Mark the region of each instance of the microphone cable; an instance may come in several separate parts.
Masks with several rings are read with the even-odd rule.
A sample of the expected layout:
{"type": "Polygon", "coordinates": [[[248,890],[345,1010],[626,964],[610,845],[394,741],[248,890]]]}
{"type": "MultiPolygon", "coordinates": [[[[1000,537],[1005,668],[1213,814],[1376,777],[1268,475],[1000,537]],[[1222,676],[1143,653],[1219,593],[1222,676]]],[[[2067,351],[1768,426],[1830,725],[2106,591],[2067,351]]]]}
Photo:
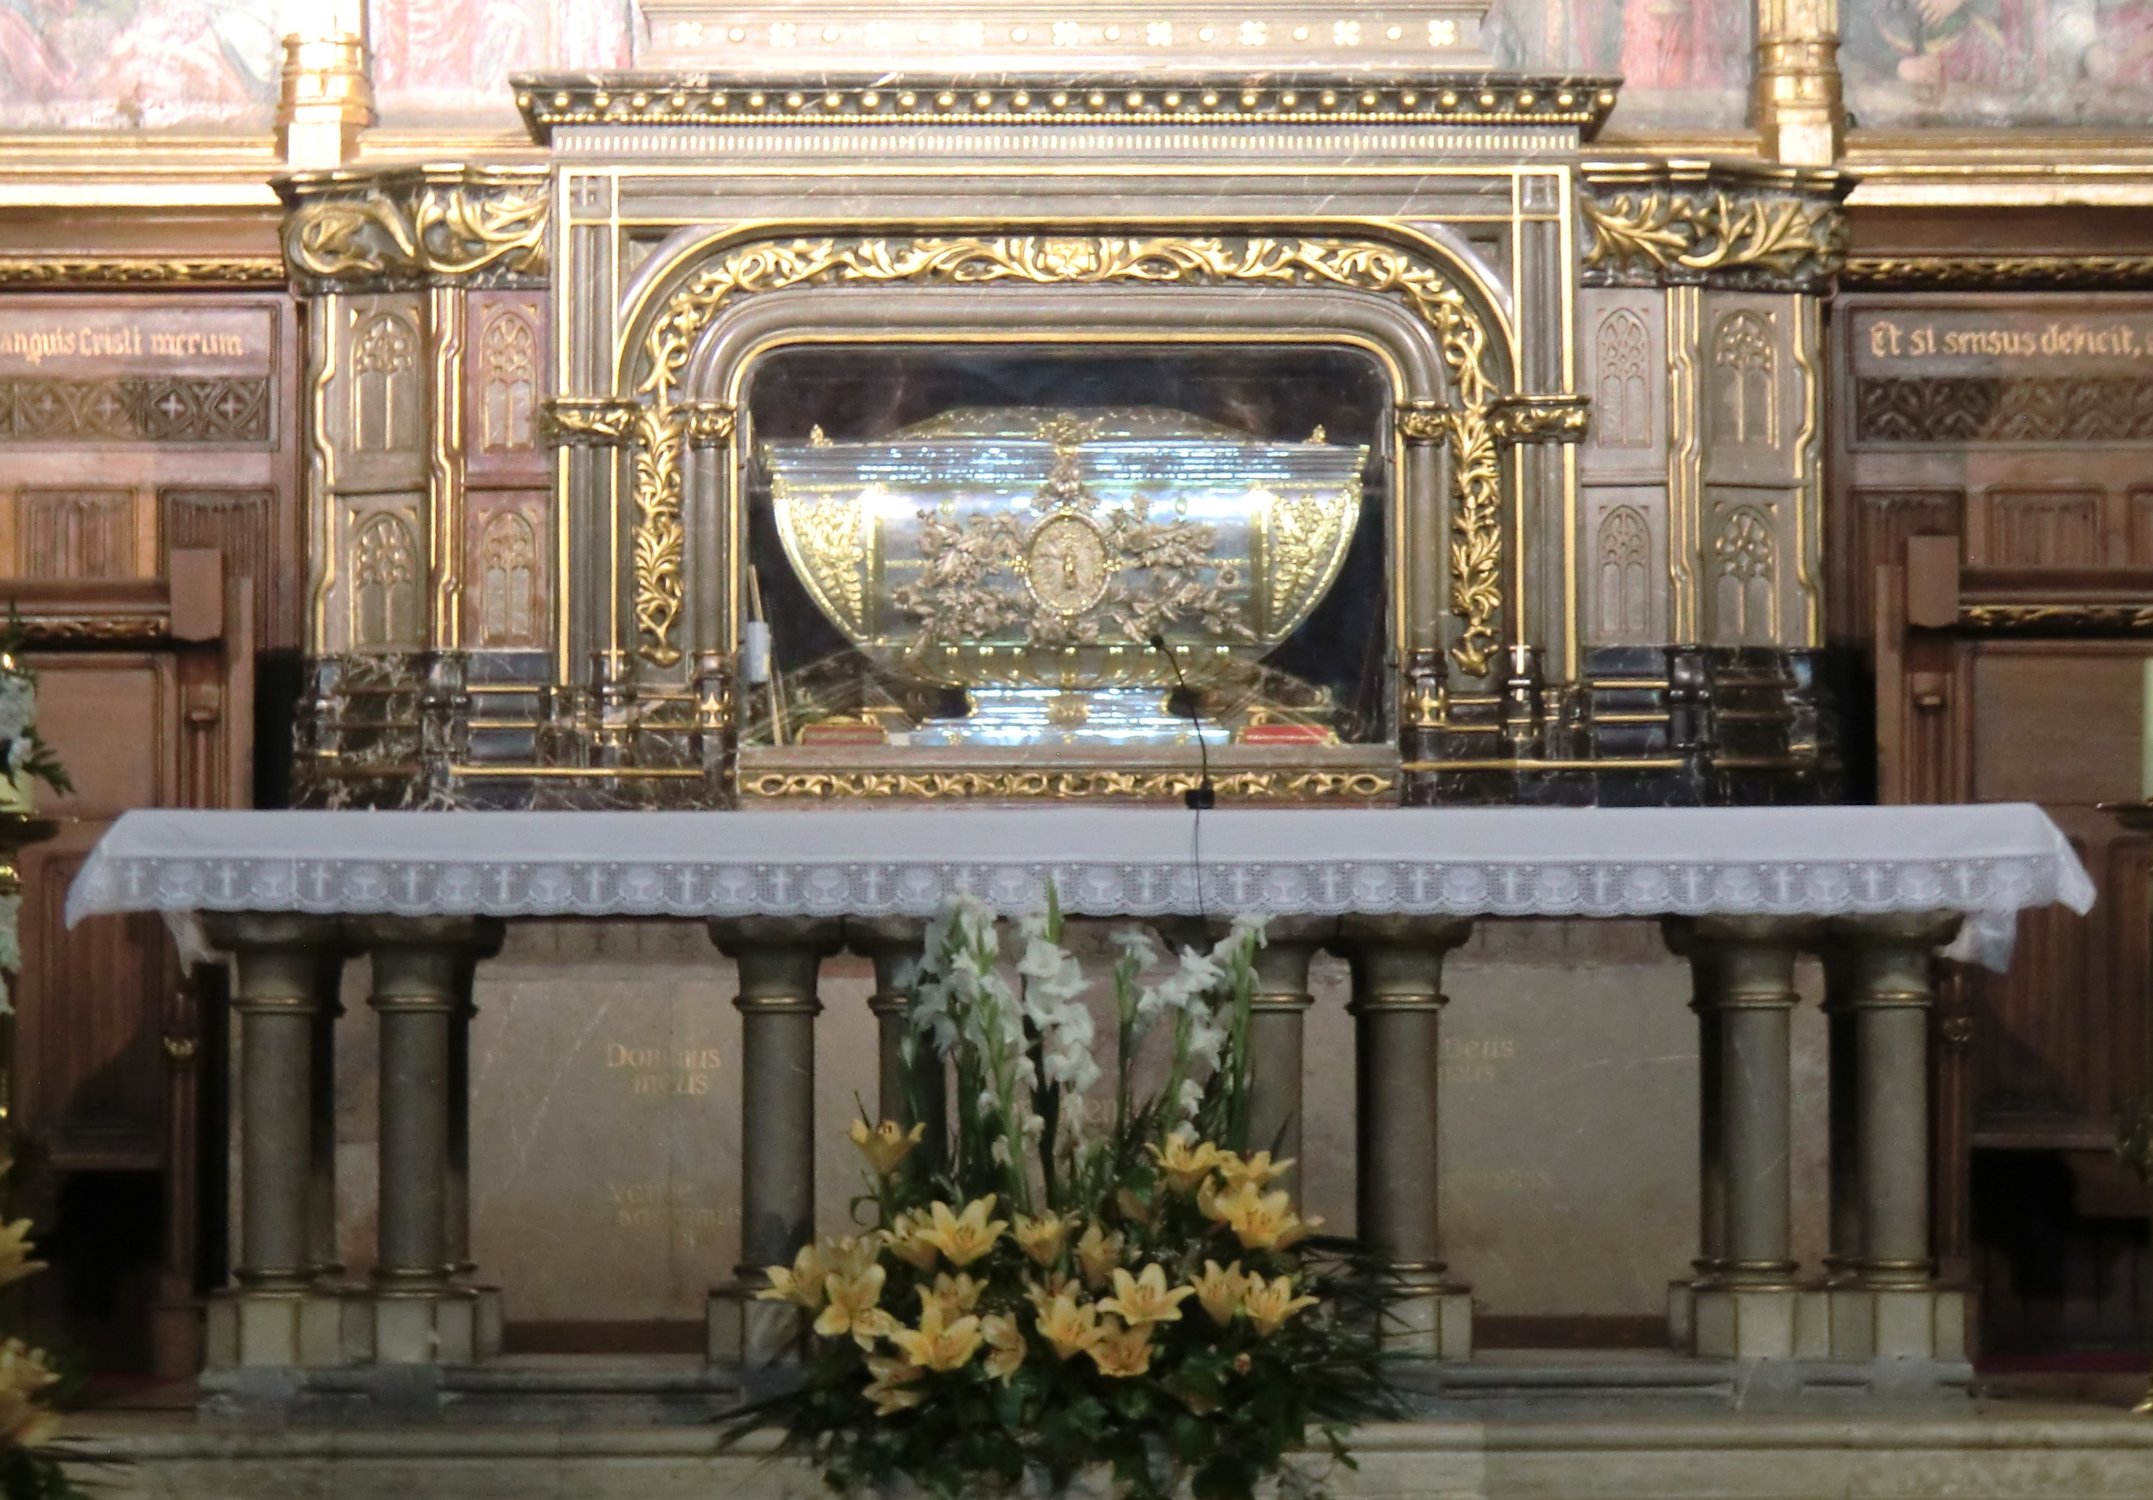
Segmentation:
{"type": "Polygon", "coordinates": [[[1188,706],[1188,713],[1199,750],[1200,774],[1198,786],[1184,790],[1183,801],[1192,814],[1190,860],[1196,887],[1197,914],[1208,936],[1208,915],[1201,847],[1202,813],[1216,806],[1216,795],[1208,761],[1208,747],[1203,728],[1199,699],[1189,687],[1175,651],[1167,643],[1162,633],[1154,632],[1147,642],[1168,661],[1181,696],[1188,706]]]}

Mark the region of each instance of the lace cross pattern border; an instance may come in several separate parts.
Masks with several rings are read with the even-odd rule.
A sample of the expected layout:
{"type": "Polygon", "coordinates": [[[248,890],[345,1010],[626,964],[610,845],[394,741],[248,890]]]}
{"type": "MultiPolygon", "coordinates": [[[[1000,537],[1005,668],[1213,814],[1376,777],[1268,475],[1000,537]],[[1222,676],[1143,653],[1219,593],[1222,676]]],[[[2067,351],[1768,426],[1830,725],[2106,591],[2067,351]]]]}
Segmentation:
{"type": "Polygon", "coordinates": [[[1040,905],[1049,880],[1071,914],[1137,917],[1230,913],[1600,918],[1717,915],[1827,916],[1952,911],[1969,917],[1954,955],[2006,963],[2017,911],[2057,902],[2084,913],[2095,888],[2062,831],[2037,807],[2018,803],[1961,806],[1683,809],[1356,809],[1258,810],[951,808],[692,813],[127,812],[97,845],[67,894],[67,922],[110,911],[157,911],[173,918],[236,911],[353,915],[543,917],[929,916],[950,896],[966,892],[1007,913],[1040,905]]]}

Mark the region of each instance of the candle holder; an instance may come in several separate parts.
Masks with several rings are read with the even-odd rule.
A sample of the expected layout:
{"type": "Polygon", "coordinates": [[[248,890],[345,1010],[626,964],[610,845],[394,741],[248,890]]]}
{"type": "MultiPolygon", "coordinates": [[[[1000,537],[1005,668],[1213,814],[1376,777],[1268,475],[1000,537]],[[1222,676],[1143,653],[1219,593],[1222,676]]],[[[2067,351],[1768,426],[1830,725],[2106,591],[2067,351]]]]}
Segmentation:
{"type": "MultiPolygon", "coordinates": [[[[2153,1237],[2153,989],[2143,998],[2148,1011],[2144,1032],[2148,1056],[2140,1093],[2119,1119],[2117,1149],[2119,1156],[2136,1170],[2147,1185],[2149,1237],[2153,1237]]],[[[2153,834],[2153,801],[2101,803],[2098,807],[2130,831],[2153,834]]],[[[2147,1392],[2133,1409],[2135,1415],[2153,1416],[2153,1370],[2149,1370],[2147,1392]]],[[[2153,867],[2149,867],[2149,920],[2153,920],[2153,867]]],[[[2153,1359],[2153,1329],[2149,1329],[2149,1359],[2153,1359]]]]}

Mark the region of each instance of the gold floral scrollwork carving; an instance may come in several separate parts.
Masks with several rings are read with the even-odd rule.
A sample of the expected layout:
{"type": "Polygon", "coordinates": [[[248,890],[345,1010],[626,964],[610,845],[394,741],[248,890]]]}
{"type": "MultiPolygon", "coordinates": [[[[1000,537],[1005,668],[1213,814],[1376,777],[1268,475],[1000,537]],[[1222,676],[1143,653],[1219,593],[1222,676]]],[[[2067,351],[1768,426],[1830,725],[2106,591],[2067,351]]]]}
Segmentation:
{"type": "MultiPolygon", "coordinates": [[[[989,798],[1035,800],[1160,800],[1176,798],[1197,785],[1199,777],[1192,772],[1074,771],[955,771],[951,772],[771,771],[746,774],[741,785],[746,795],[764,798],[811,798],[837,800],[937,800],[989,798]]],[[[1398,788],[1395,773],[1379,770],[1323,771],[1224,772],[1212,778],[1217,795],[1225,799],[1329,801],[1375,801],[1393,796],[1398,788]]]]}
{"type": "Polygon", "coordinates": [[[1440,402],[1417,401],[1400,403],[1396,410],[1396,424],[1400,437],[1408,443],[1429,444],[1448,442],[1450,437],[1449,419],[1452,409],[1440,402]]]}
{"type": "Polygon", "coordinates": [[[2075,632],[2138,633],[2153,631],[2153,604],[2041,603],[2028,602],[1964,606],[1957,617],[1962,628],[2000,632],[2023,631],[2061,634],[2075,632]]]}
{"type": "Polygon", "coordinates": [[[631,552],[635,583],[632,606],[642,656],[658,666],[672,666],[682,658],[672,639],[684,598],[683,568],[686,535],[682,519],[683,461],[689,431],[685,407],[653,405],[637,407],[632,433],[635,513],[631,552]]]}
{"type": "Polygon", "coordinates": [[[251,286],[282,285],[287,277],[281,257],[264,255],[223,257],[142,257],[120,256],[76,257],[0,256],[0,286],[27,286],[50,288],[124,287],[165,285],[206,286],[251,286]]]}
{"type": "MultiPolygon", "coordinates": [[[[673,392],[700,334],[723,309],[745,295],[798,287],[905,283],[971,286],[1006,284],[1246,285],[1341,289],[1397,297],[1430,329],[1450,379],[1454,406],[1443,431],[1452,457],[1452,609],[1464,625],[1451,650],[1462,671],[1482,677],[1498,642],[1502,549],[1499,462],[1489,409],[1497,395],[1488,322],[1444,269],[1407,248],[1382,242],[1320,238],[1021,235],[767,240],[724,248],[673,292],[645,333],[637,395],[653,398],[656,429],[678,434],[673,392]]],[[[679,484],[677,456],[670,467],[638,457],[638,513],[668,514],[662,500],[646,501],[645,485],[679,484]]],[[[638,534],[637,596],[656,595],[660,579],[642,567],[643,537],[638,534]]],[[[641,648],[652,661],[678,660],[668,632],[641,648]]]]}
{"type": "Polygon", "coordinates": [[[1576,444],[1585,438],[1589,424],[1590,399],[1580,395],[1509,396],[1495,403],[1490,414],[1496,440],[1507,443],[1543,443],[1576,444]]]}
{"type": "Polygon", "coordinates": [[[294,180],[287,189],[296,200],[283,226],[284,253],[292,274],[304,289],[357,289],[479,280],[487,283],[536,280],[545,276],[548,203],[543,180],[529,176],[420,170],[364,176],[340,173],[294,180]]]}
{"type": "Polygon", "coordinates": [[[686,440],[689,446],[699,448],[714,448],[731,440],[735,430],[737,415],[734,406],[717,402],[692,402],[680,406],[686,426],[686,440]]]}
{"type": "Polygon", "coordinates": [[[546,401],[540,411],[539,432],[542,441],[549,446],[611,447],[625,445],[633,433],[640,403],[618,398],[561,398],[546,401]]]}
{"type": "Polygon", "coordinates": [[[1583,195],[1580,202],[1587,233],[1582,260],[1589,279],[1601,282],[1687,284],[1719,279],[1738,285],[1790,290],[1819,289],[1844,262],[1846,222],[1835,201],[1794,194],[1746,194],[1724,189],[1694,190],[1662,188],[1583,195]]]}

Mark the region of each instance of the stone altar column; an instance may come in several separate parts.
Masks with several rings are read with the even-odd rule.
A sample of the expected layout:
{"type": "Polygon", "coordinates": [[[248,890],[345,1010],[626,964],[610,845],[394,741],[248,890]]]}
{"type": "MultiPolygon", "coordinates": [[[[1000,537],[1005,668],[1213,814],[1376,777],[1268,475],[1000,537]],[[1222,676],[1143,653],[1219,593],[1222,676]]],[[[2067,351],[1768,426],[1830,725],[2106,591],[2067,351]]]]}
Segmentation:
{"type": "Polygon", "coordinates": [[[475,953],[498,944],[499,923],[464,918],[365,918],[347,922],[346,931],[371,954],[373,983],[369,1003],[378,1012],[380,1029],[380,1140],[378,1254],[373,1276],[372,1358],[381,1364],[468,1365],[478,1357],[475,1294],[454,1280],[449,1241],[452,1058],[455,1032],[466,1008],[458,981],[475,953]]]}
{"type": "Polygon", "coordinates": [[[713,941],[737,964],[739,990],[735,1003],[742,1016],[741,1257],[732,1285],[714,1291],[708,1308],[709,1355],[713,1361],[760,1367],[780,1361],[795,1347],[800,1330],[795,1307],[756,1299],[767,1265],[788,1263],[814,1232],[814,1020],[821,1008],[816,989],[820,964],[842,941],[842,927],[837,921],[795,918],[751,918],[711,922],[713,941]]]}
{"type": "MultiPolygon", "coordinates": [[[[1265,946],[1256,950],[1250,1024],[1251,1090],[1249,1117],[1249,1149],[1271,1150],[1277,1159],[1298,1159],[1302,1151],[1305,1019],[1312,1002],[1307,981],[1311,960],[1338,930],[1334,919],[1283,917],[1268,923],[1265,946]]],[[[1281,1179],[1281,1185],[1300,1195],[1300,1175],[1297,1168],[1281,1179]]]]}
{"type": "Polygon", "coordinates": [[[1779,917],[1703,917],[1690,924],[1687,940],[1694,952],[1701,951],[1713,984],[1696,1002],[1717,1017],[1718,1156],[1724,1185],[1724,1238],[1722,1253],[1692,1294],[1691,1348],[1701,1356],[1728,1358],[1788,1358],[1796,1353],[1796,1264],[1791,1255],[1791,1107],[1790,1020],[1798,995],[1792,983],[1796,951],[1806,923],[1779,917]]]}
{"type": "Polygon", "coordinates": [[[450,1017],[447,1142],[443,1232],[445,1259],[453,1278],[471,1287],[477,1298],[475,1336],[477,1358],[489,1358],[501,1353],[504,1315],[500,1286],[472,1281],[478,1269],[470,1254],[470,1025],[477,1012],[473,994],[477,962],[498,952],[500,931],[497,927],[490,945],[461,952],[456,969],[456,1008],[450,1017]]]}
{"type": "MultiPolygon", "coordinates": [[[[1965,1357],[1963,1291],[1936,1282],[1930,1226],[1929,1035],[1935,951],[1953,938],[1961,919],[1953,914],[1926,913],[1833,920],[1826,929],[1844,980],[1845,1042],[1832,1053],[1835,1116],[1844,1096],[1849,1167],[1843,1186],[1853,1201],[1834,1210],[1834,1241],[1847,1240],[1844,1274],[1824,1289],[1826,1312],[1819,1350],[1834,1359],[1896,1359],[1961,1364],[1965,1357]]],[[[1843,1183],[1835,1162],[1835,1197],[1843,1183]]]]}
{"type": "Polygon", "coordinates": [[[353,1351],[345,1335],[345,1299],[318,1281],[316,1054],[322,1016],[334,1014],[334,991],[324,991],[341,944],[336,920],[284,915],[209,915],[203,922],[209,941],[233,955],[232,1009],[240,1020],[240,1052],[236,1080],[241,1128],[240,1238],[231,1288],[213,1295],[207,1308],[206,1361],[211,1368],[331,1366],[349,1362],[353,1351]]]}
{"type": "MultiPolygon", "coordinates": [[[[915,1074],[904,1058],[907,1025],[905,1014],[910,989],[915,982],[926,923],[913,918],[847,919],[843,927],[850,951],[872,959],[876,984],[868,1005],[876,1019],[878,1043],[878,1115],[908,1128],[915,1122],[908,1101],[908,1084],[915,1074]]],[[[931,1137],[938,1137],[942,1127],[943,1080],[941,1070],[922,1057],[917,1070],[918,1085],[927,1097],[921,1101],[931,1137]]],[[[919,1048],[931,1046],[927,1038],[919,1038],[919,1048]]]]}
{"type": "Polygon", "coordinates": [[[1694,1342],[1695,1292],[1719,1273],[1726,1259],[1726,1176],[1722,1127],[1723,1089],[1717,968],[1711,944],[1694,942],[1691,922],[1683,918],[1663,921],[1663,935],[1671,951],[1688,960],[1692,981],[1691,1011],[1697,1017],[1699,1040],[1699,1199],[1698,1254],[1692,1261],[1694,1275],[1669,1284],[1668,1337],[1670,1347],[1687,1351],[1694,1342]]]}
{"type": "Polygon", "coordinates": [[[340,947],[332,946],[319,953],[315,992],[320,998],[310,1037],[310,1168],[307,1197],[309,1269],[315,1280],[334,1283],[344,1272],[338,1239],[336,1152],[336,1024],[345,1014],[340,995],[345,956],[340,947]]]}
{"type": "Polygon", "coordinates": [[[1438,1175],[1438,1081],[1440,1054],[1441,975],[1443,956],[1469,936],[1470,921],[1453,918],[1346,917],[1333,944],[1352,966],[1352,1011],[1356,1019],[1358,1235],[1363,1242],[1389,1258],[1407,1296],[1392,1312],[1394,1323],[1386,1335],[1401,1350],[1434,1359],[1466,1359],[1472,1354],[1471,1301],[1468,1289],[1447,1279],[1440,1251],[1438,1175]]]}

